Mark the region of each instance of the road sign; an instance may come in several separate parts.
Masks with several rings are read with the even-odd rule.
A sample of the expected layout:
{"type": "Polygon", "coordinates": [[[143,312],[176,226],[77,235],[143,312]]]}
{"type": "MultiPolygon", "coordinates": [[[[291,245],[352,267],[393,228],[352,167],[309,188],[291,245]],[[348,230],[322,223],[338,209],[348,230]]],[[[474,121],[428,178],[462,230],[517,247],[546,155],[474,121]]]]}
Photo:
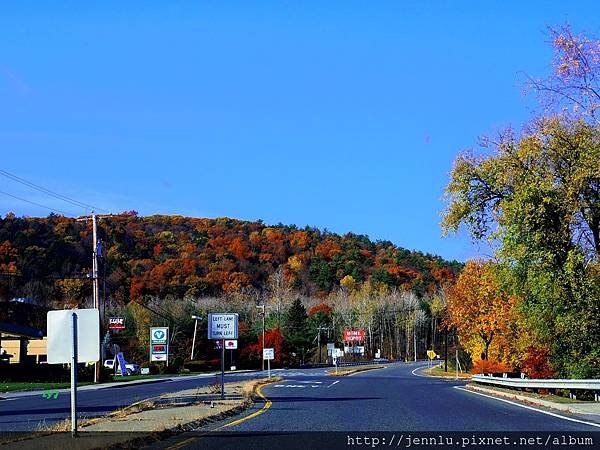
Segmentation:
{"type": "Polygon", "coordinates": [[[428,358],[431,360],[432,360],[438,355],[432,350],[428,350],[427,353],[428,358]]]}
{"type": "Polygon", "coordinates": [[[333,343],[328,343],[327,346],[327,353],[329,356],[333,355],[333,351],[335,350],[335,344],[333,343]]]}
{"type": "Polygon", "coordinates": [[[365,333],[363,329],[358,329],[360,330],[344,330],[344,341],[347,342],[363,342],[365,337],[365,333]]]}
{"type": "Polygon", "coordinates": [[[125,327],[124,318],[120,317],[110,317],[109,319],[108,328],[111,329],[124,329],[125,327]]]}
{"type": "Polygon", "coordinates": [[[238,343],[237,339],[234,339],[230,340],[225,340],[225,348],[230,350],[237,349],[238,347],[238,343]]]}
{"type": "Polygon", "coordinates": [[[163,361],[168,362],[168,327],[151,327],[150,330],[150,361],[156,361],[161,362],[163,361]]]}
{"type": "Polygon", "coordinates": [[[238,339],[238,313],[208,313],[208,339],[238,339]]]}
{"type": "Polygon", "coordinates": [[[274,358],[274,349],[272,348],[264,348],[263,351],[263,359],[266,360],[273,360],[274,358]]]}
{"type": "Polygon", "coordinates": [[[72,315],[76,314],[77,330],[77,361],[82,362],[87,362],[98,361],[100,358],[100,344],[99,309],[91,308],[93,309],[81,309],[49,311],[47,314],[47,364],[62,364],[71,362],[73,344],[71,339],[69,339],[69,332],[72,326],[72,315]]]}

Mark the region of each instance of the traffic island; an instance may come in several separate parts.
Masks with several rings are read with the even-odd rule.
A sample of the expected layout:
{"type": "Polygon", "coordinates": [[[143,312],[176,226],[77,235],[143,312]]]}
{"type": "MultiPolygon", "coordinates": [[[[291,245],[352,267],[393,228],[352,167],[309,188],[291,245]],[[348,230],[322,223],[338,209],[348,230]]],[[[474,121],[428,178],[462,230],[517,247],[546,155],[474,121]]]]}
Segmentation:
{"type": "Polygon", "coordinates": [[[333,376],[348,376],[353,374],[359,372],[378,369],[382,369],[388,367],[385,365],[367,365],[363,366],[343,367],[337,369],[333,369],[328,371],[328,375],[333,376]]]}
{"type": "Polygon", "coordinates": [[[436,365],[437,366],[427,368],[426,367],[421,370],[422,375],[428,376],[446,379],[448,380],[455,381],[458,379],[467,380],[471,379],[471,373],[460,372],[456,373],[457,372],[451,370],[447,372],[441,367],[436,365]]]}
{"type": "Polygon", "coordinates": [[[221,399],[217,385],[205,386],[167,394],[137,403],[103,417],[81,421],[79,437],[71,438],[69,421],[60,422],[39,433],[23,436],[9,443],[3,440],[0,444],[9,444],[11,449],[41,449],[56,450],[76,449],[80,450],[136,448],[186,431],[190,431],[241,413],[252,405],[255,400],[256,389],[261,385],[273,382],[282,381],[280,377],[268,379],[253,380],[242,382],[225,383],[225,399],[221,399]]]}

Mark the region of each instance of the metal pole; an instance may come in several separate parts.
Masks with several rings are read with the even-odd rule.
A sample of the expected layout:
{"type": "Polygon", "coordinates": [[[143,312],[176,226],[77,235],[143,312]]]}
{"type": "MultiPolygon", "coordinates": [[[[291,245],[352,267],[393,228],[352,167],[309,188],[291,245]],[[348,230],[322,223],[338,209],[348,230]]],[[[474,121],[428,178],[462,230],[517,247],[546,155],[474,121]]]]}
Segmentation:
{"type": "MultiPolygon", "coordinates": [[[[264,355],[265,341],[265,306],[263,302],[262,309],[262,345],[263,353],[264,355]]],[[[262,371],[264,371],[264,359],[263,357],[262,364],[262,371]]]]}
{"type": "Polygon", "coordinates": [[[71,368],[71,429],[72,437],[77,437],[77,367],[78,363],[77,354],[78,350],[77,345],[77,313],[72,313],[71,331],[72,341],[71,368]]]}
{"type": "Polygon", "coordinates": [[[268,369],[268,379],[270,380],[271,375],[270,366],[270,359],[267,359],[268,369]]]}
{"type": "Polygon", "coordinates": [[[447,372],[448,372],[448,331],[446,327],[445,330],[445,354],[444,371],[447,372]]]}
{"type": "Polygon", "coordinates": [[[321,343],[320,339],[321,335],[321,328],[319,325],[318,332],[318,339],[319,357],[319,364],[321,364],[321,343]]]}
{"type": "Polygon", "coordinates": [[[198,320],[196,319],[193,320],[195,321],[193,339],[191,353],[191,358],[192,362],[194,358],[194,352],[196,336],[197,328],[197,324],[198,320]]]}
{"type": "Polygon", "coordinates": [[[223,338],[221,341],[221,399],[224,399],[224,375],[225,355],[225,341],[223,338]]]}
{"type": "Polygon", "coordinates": [[[456,379],[458,379],[458,366],[459,368],[458,361],[458,349],[456,349],[456,354],[455,352],[456,358],[456,379]]]}
{"type": "MultiPolygon", "coordinates": [[[[93,300],[94,308],[99,309],[100,329],[100,334],[102,331],[103,315],[100,306],[98,276],[98,266],[97,247],[98,243],[97,232],[97,220],[96,215],[92,213],[93,235],[93,269],[92,273],[93,289],[93,300]]],[[[94,364],[94,383],[100,382],[101,372],[101,363],[97,360],[94,364]]],[[[101,350],[99,354],[103,354],[101,350]]]]}
{"type": "Polygon", "coordinates": [[[417,350],[416,333],[416,319],[413,331],[413,336],[414,354],[414,362],[418,361],[417,360],[417,350]]]}

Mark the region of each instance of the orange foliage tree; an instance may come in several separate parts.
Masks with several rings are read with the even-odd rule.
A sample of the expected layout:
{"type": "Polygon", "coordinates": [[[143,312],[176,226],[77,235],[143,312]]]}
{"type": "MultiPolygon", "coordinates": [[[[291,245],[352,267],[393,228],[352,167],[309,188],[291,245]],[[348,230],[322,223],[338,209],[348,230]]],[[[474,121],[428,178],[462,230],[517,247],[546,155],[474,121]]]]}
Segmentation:
{"type": "MultiPolygon", "coordinates": [[[[449,325],[455,327],[467,350],[473,355],[482,343],[483,349],[481,360],[488,360],[490,347],[495,338],[504,337],[509,331],[514,318],[514,299],[502,291],[499,286],[494,272],[493,263],[477,261],[469,261],[458,278],[456,284],[447,289],[448,311],[449,315],[448,319],[449,325]]],[[[505,343],[505,339],[498,339],[505,343]]]]}

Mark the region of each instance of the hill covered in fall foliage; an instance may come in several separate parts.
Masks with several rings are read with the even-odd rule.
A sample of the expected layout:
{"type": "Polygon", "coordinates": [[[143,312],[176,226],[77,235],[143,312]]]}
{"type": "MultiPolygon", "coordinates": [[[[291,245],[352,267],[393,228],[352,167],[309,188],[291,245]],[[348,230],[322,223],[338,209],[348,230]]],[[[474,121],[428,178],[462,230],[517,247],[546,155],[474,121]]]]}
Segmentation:
{"type": "MultiPolygon", "coordinates": [[[[224,218],[210,219],[163,215],[140,217],[134,212],[99,219],[98,233],[103,248],[99,274],[105,281],[107,296],[122,304],[149,296],[156,298],[195,298],[208,295],[217,296],[243,290],[264,290],[277,272],[279,281],[300,294],[323,297],[343,285],[358,285],[368,280],[421,294],[434,291],[441,284],[454,279],[461,267],[456,261],[448,262],[439,257],[399,248],[388,241],[373,242],[366,236],[349,233],[343,236],[314,228],[281,225],[269,226],[260,221],[252,222],[224,218]]],[[[51,215],[45,218],[20,218],[8,213],[0,222],[0,299],[20,297],[32,299],[41,304],[82,303],[91,293],[92,232],[90,223],[62,216],[51,215]]]]}

